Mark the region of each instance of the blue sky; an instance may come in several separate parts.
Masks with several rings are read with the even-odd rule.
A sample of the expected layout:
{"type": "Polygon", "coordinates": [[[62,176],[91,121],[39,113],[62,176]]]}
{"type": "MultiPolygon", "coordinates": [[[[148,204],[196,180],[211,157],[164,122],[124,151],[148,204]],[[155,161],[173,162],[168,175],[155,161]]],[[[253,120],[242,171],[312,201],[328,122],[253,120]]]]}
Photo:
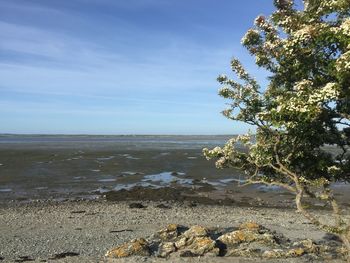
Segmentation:
{"type": "Polygon", "coordinates": [[[256,78],[264,85],[266,74],[254,66],[254,61],[240,45],[240,40],[258,14],[270,14],[273,9],[271,0],[79,0],[0,0],[0,133],[131,134],[233,134],[245,132],[249,127],[226,119],[219,112],[225,108],[226,101],[217,96],[219,85],[216,81],[217,75],[230,72],[229,65],[232,56],[238,57],[256,78]]]}

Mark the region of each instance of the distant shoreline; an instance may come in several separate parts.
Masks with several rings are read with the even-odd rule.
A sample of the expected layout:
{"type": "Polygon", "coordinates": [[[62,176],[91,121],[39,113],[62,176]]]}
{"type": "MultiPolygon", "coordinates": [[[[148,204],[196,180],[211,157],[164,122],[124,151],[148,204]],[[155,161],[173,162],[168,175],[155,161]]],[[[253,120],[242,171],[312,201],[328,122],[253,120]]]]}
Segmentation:
{"type": "Polygon", "coordinates": [[[150,136],[169,137],[169,136],[184,137],[192,136],[199,137],[208,137],[217,136],[221,137],[232,136],[238,136],[238,134],[90,134],[86,133],[72,134],[59,133],[55,134],[39,133],[0,133],[0,136],[131,136],[129,137],[138,136],[142,136],[146,137],[150,136]]]}

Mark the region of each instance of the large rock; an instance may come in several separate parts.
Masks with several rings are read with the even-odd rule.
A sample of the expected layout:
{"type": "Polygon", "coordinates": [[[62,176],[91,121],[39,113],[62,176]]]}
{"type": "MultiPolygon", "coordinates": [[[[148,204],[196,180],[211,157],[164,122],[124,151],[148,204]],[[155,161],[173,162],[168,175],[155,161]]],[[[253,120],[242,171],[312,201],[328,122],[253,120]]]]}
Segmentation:
{"type": "Polygon", "coordinates": [[[272,249],[274,250],[269,250],[265,251],[262,255],[263,258],[271,259],[276,258],[280,258],[285,257],[286,254],[284,250],[280,249],[272,249]]]}
{"type": "Polygon", "coordinates": [[[259,257],[261,253],[260,249],[244,248],[235,248],[228,250],[226,254],[224,255],[227,257],[231,257],[229,256],[236,257],[259,257]]]}
{"type": "Polygon", "coordinates": [[[168,257],[172,253],[180,249],[180,254],[188,255],[194,255],[198,256],[203,255],[207,253],[211,253],[215,255],[219,255],[219,250],[216,246],[216,242],[208,236],[209,231],[206,227],[196,225],[191,227],[186,231],[181,234],[180,226],[175,224],[170,224],[165,228],[157,232],[157,237],[162,241],[159,246],[157,254],[160,257],[168,257]],[[187,251],[186,253],[183,251],[187,251]]]}
{"type": "Polygon", "coordinates": [[[303,249],[304,251],[304,255],[305,253],[312,254],[326,254],[331,252],[336,254],[340,252],[338,252],[336,250],[338,246],[339,245],[333,244],[333,247],[326,244],[317,244],[310,239],[305,239],[293,243],[294,250],[295,249],[303,249]]]}
{"type": "Polygon", "coordinates": [[[157,254],[158,257],[166,258],[167,257],[172,253],[176,251],[176,248],[173,242],[162,242],[159,246],[159,248],[157,254]]]}
{"type": "Polygon", "coordinates": [[[176,250],[189,251],[184,254],[189,255],[203,255],[209,253],[216,255],[220,254],[219,253],[219,249],[216,245],[216,241],[212,239],[208,236],[209,231],[206,227],[195,225],[197,226],[193,226],[181,235],[178,238],[175,243],[176,250]]]}
{"type": "Polygon", "coordinates": [[[202,226],[195,225],[190,228],[185,232],[183,234],[184,237],[204,237],[208,235],[208,229],[202,226]]]}
{"type": "Polygon", "coordinates": [[[262,226],[254,222],[245,222],[240,225],[238,230],[233,231],[225,234],[219,237],[218,240],[223,243],[227,246],[235,246],[241,243],[245,243],[258,242],[269,244],[273,244],[276,242],[275,237],[275,236],[262,226]]]}
{"type": "Polygon", "coordinates": [[[159,231],[158,231],[156,236],[162,240],[163,241],[172,241],[176,239],[180,234],[179,230],[180,228],[181,227],[177,224],[169,224],[169,225],[159,231]]]}
{"type": "Polygon", "coordinates": [[[192,254],[197,255],[203,255],[207,253],[212,253],[210,254],[218,255],[220,251],[218,247],[216,246],[216,242],[209,237],[187,236],[189,237],[183,236],[175,243],[176,248],[180,250],[190,251],[192,254]]]}
{"type": "Polygon", "coordinates": [[[195,254],[189,250],[182,250],[184,251],[180,251],[180,257],[199,257],[200,255],[195,254]]]}
{"type": "Polygon", "coordinates": [[[216,246],[216,242],[210,238],[208,237],[195,237],[192,243],[185,248],[188,249],[194,253],[194,254],[203,255],[207,253],[209,253],[217,255],[219,254],[219,250],[216,246]]]}
{"type": "Polygon", "coordinates": [[[264,229],[264,227],[260,225],[255,222],[251,221],[247,222],[245,222],[240,225],[239,228],[239,229],[243,230],[244,228],[245,230],[258,231],[264,229]]]}
{"type": "Polygon", "coordinates": [[[287,251],[286,254],[287,257],[299,257],[307,253],[305,249],[300,247],[298,248],[293,248],[287,251]]]}
{"type": "Polygon", "coordinates": [[[310,239],[305,239],[293,243],[294,248],[295,247],[299,247],[303,248],[306,252],[311,253],[317,253],[319,249],[317,245],[310,239]]]}
{"type": "Polygon", "coordinates": [[[269,233],[264,233],[262,234],[258,233],[260,232],[243,229],[241,230],[237,230],[223,235],[218,238],[219,241],[223,243],[227,246],[233,246],[242,243],[260,242],[265,243],[271,243],[271,244],[275,242],[274,236],[273,235],[269,233]]]}
{"type": "Polygon", "coordinates": [[[156,256],[164,258],[169,258],[173,252],[181,257],[216,256],[232,256],[258,258],[275,259],[298,257],[309,254],[314,258],[327,259],[337,258],[344,254],[338,243],[322,243],[316,244],[310,239],[305,239],[292,243],[284,237],[254,222],[247,222],[242,224],[234,231],[222,234],[223,229],[209,229],[205,227],[197,225],[188,228],[175,224],[171,224],[157,232],[146,240],[142,238],[133,240],[107,252],[106,256],[118,258],[132,256],[156,256]]]}
{"type": "Polygon", "coordinates": [[[117,247],[110,250],[106,253],[106,257],[117,258],[127,257],[132,256],[150,256],[150,250],[148,242],[144,239],[142,238],[138,238],[140,239],[134,239],[129,242],[125,243],[120,246],[117,247]]]}

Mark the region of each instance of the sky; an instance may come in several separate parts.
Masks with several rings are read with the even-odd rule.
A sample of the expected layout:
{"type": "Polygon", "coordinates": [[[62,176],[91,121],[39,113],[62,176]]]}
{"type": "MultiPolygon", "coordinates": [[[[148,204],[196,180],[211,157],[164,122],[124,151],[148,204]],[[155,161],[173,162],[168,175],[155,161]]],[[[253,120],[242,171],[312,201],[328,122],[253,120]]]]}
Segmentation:
{"type": "Polygon", "coordinates": [[[228,120],[220,113],[228,102],[218,96],[217,92],[220,86],[216,79],[219,74],[230,74],[230,61],[233,56],[239,58],[247,69],[262,85],[266,85],[266,73],[254,65],[254,60],[240,44],[241,38],[253,24],[254,18],[260,14],[269,14],[273,11],[272,0],[49,0],[0,0],[0,133],[43,134],[235,134],[247,132],[249,126],[228,120]]]}

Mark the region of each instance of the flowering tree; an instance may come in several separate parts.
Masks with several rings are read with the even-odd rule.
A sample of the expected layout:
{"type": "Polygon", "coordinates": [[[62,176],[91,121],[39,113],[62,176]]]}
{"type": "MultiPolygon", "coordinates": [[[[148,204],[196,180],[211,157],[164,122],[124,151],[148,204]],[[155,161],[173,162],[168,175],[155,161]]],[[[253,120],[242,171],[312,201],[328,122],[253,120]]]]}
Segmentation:
{"type": "Polygon", "coordinates": [[[227,118],[256,126],[255,136],[250,134],[239,136],[228,141],[224,148],[217,147],[211,150],[203,149],[204,155],[209,159],[215,157],[217,168],[238,167],[244,170],[247,175],[247,184],[260,183],[280,186],[296,194],[297,209],[314,224],[326,231],[339,235],[350,255],[350,223],[346,222],[330,188],[331,183],[337,181],[350,181],[350,0],[304,0],[302,10],[291,0],[274,0],[276,10],[270,17],[258,16],[255,21],[254,27],[248,30],[241,42],[256,59],[256,64],[270,72],[269,85],[263,90],[254,78],[249,75],[238,60],[232,59],[231,66],[237,80],[232,79],[224,75],[219,75],[218,80],[223,86],[218,92],[221,96],[230,100],[229,108],[222,112],[227,118]],[[335,222],[324,222],[315,214],[306,209],[303,203],[305,195],[328,203],[334,214],[335,222]],[[242,143],[248,150],[242,151],[236,147],[242,143]],[[329,148],[335,149],[330,153],[329,148]]]}

